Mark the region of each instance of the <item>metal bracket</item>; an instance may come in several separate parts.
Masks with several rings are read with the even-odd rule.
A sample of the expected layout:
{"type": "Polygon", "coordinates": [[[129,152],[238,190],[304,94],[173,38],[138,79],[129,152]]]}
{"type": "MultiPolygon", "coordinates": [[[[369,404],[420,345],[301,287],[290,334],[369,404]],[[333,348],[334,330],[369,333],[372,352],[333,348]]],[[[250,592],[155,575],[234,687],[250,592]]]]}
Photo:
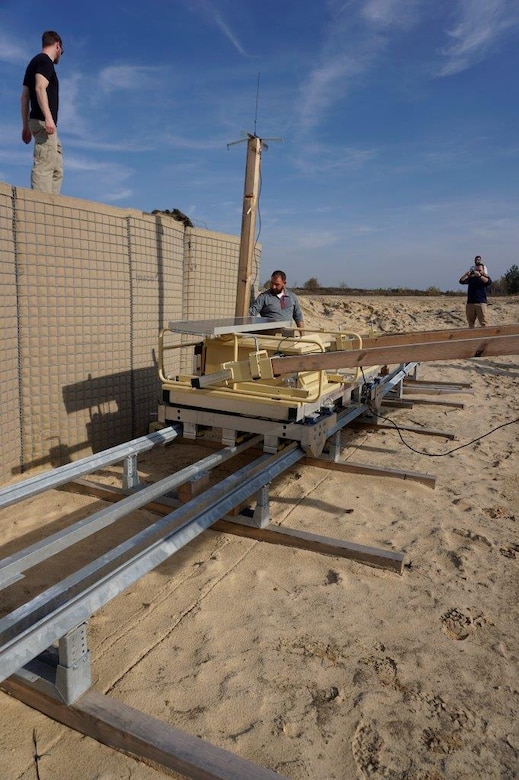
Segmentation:
{"type": "Polygon", "coordinates": [[[123,490],[132,490],[140,486],[137,463],[137,454],[131,454],[124,459],[122,481],[123,490]]]}
{"type": "Polygon", "coordinates": [[[341,430],[335,432],[332,436],[327,439],[326,448],[329,459],[334,462],[339,462],[340,458],[341,450],[341,430]]]}
{"type": "Polygon", "coordinates": [[[258,491],[256,499],[257,503],[253,515],[254,525],[259,528],[263,528],[270,524],[269,490],[270,484],[269,482],[258,491]]]}
{"type": "Polygon", "coordinates": [[[92,684],[90,660],[90,654],[87,648],[86,623],[82,623],[59,640],[59,646],[52,645],[13,674],[26,685],[68,705],[74,702],[90,688],[92,684]]]}
{"type": "Polygon", "coordinates": [[[270,525],[270,516],[269,493],[270,482],[268,482],[257,491],[256,496],[256,505],[253,511],[248,509],[232,517],[226,518],[231,523],[252,528],[264,528],[270,525]]]}
{"type": "Polygon", "coordinates": [[[279,437],[275,435],[271,434],[265,434],[264,437],[263,448],[264,452],[273,454],[277,452],[279,444],[279,437]]]}
{"type": "Polygon", "coordinates": [[[183,422],[183,438],[191,440],[196,440],[197,436],[197,424],[192,422],[183,422]]]}
{"type": "Polygon", "coordinates": [[[229,428],[222,428],[222,436],[221,440],[223,445],[227,446],[232,447],[236,446],[236,430],[229,428]]]}
{"type": "Polygon", "coordinates": [[[72,703],[92,685],[90,658],[87,639],[87,624],[83,623],[68,633],[60,639],[58,652],[59,662],[56,669],[56,688],[66,704],[72,703]]]}

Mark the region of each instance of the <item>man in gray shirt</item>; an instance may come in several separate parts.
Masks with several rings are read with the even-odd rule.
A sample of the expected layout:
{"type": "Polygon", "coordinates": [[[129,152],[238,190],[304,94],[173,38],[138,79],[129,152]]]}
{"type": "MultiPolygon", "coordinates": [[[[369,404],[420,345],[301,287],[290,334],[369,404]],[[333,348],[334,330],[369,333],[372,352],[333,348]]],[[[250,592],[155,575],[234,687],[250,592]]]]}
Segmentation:
{"type": "Polygon", "coordinates": [[[260,316],[275,321],[281,321],[294,320],[301,335],[303,335],[304,321],[303,316],[297,296],[286,288],[286,275],[284,271],[280,270],[276,270],[271,274],[270,289],[260,294],[256,299],[248,312],[252,316],[260,316]]]}

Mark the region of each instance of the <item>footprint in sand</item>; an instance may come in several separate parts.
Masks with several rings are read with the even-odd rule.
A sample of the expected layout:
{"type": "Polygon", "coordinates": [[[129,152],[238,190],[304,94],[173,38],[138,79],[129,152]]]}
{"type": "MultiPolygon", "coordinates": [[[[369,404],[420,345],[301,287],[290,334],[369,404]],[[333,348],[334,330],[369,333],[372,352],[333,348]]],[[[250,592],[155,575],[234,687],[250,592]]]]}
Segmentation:
{"type": "Polygon", "coordinates": [[[358,725],[352,741],[352,753],[359,770],[367,776],[373,775],[380,769],[380,753],[383,743],[383,739],[374,726],[368,722],[361,721],[358,725]]]}
{"type": "Polygon", "coordinates": [[[477,628],[482,626],[485,621],[482,615],[478,615],[474,617],[470,614],[470,608],[463,612],[457,608],[453,608],[442,615],[441,619],[443,632],[450,638],[458,641],[467,639],[477,628]]]}
{"type": "Polygon", "coordinates": [[[474,532],[470,529],[452,528],[453,533],[457,535],[467,539],[473,542],[478,542],[490,548],[492,547],[492,543],[490,539],[484,535],[474,532]]]}
{"type": "Polygon", "coordinates": [[[326,576],[326,584],[329,585],[334,584],[338,584],[342,582],[342,578],[339,573],[333,570],[334,569],[329,569],[329,570],[326,576]]]}

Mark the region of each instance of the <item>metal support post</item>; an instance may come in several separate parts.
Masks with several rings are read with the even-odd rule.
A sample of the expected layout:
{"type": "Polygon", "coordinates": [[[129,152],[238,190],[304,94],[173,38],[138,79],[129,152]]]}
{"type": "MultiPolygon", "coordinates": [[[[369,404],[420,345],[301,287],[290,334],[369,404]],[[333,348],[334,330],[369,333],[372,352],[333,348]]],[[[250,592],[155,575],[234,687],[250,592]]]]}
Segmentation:
{"type": "Polygon", "coordinates": [[[276,453],[278,449],[279,443],[279,437],[275,435],[265,434],[264,437],[264,443],[263,448],[264,452],[269,453],[276,453]]]}
{"type": "Polygon", "coordinates": [[[59,662],[56,669],[56,688],[66,704],[70,704],[91,687],[92,681],[91,677],[90,654],[87,641],[87,623],[82,623],[59,640],[59,662]]]}
{"type": "Polygon", "coordinates": [[[236,446],[236,430],[229,428],[222,428],[222,437],[221,441],[225,446],[232,447],[236,446]]]}
{"type": "Polygon", "coordinates": [[[184,422],[183,425],[183,433],[182,431],[183,438],[191,440],[196,440],[197,436],[197,427],[198,427],[196,423],[188,422],[184,422]]]}
{"type": "Polygon", "coordinates": [[[266,483],[258,492],[256,498],[256,505],[253,516],[254,526],[259,528],[263,528],[270,524],[269,491],[270,483],[266,483]]]}
{"type": "Polygon", "coordinates": [[[330,460],[334,462],[339,462],[340,458],[341,448],[341,432],[340,430],[333,434],[327,441],[327,448],[330,460]]]}
{"type": "Polygon", "coordinates": [[[137,454],[130,454],[124,459],[122,481],[123,490],[132,490],[140,486],[137,463],[137,454]]]}

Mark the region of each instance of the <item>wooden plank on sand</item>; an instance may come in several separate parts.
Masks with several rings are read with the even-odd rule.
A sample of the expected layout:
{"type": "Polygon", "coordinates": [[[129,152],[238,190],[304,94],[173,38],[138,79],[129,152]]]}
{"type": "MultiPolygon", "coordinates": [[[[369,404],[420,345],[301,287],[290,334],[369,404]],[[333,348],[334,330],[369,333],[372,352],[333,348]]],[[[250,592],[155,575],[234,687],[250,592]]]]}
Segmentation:
{"type": "MultiPolygon", "coordinates": [[[[405,556],[403,552],[382,549],[319,535],[304,531],[280,526],[270,525],[264,528],[259,528],[247,526],[242,527],[239,534],[260,541],[303,549],[324,554],[351,559],[358,562],[395,571],[401,575],[403,569],[405,556]]],[[[231,527],[238,524],[224,520],[220,520],[211,528],[231,533],[238,533],[231,527]]]]}
{"type": "Polygon", "coordinates": [[[455,394],[474,395],[474,391],[467,388],[453,388],[430,384],[429,385],[409,386],[404,384],[403,391],[403,395],[444,395],[455,394]]]}
{"type": "MultiPolygon", "coordinates": [[[[428,405],[445,406],[460,409],[465,409],[465,402],[458,402],[447,400],[428,399],[422,398],[413,398],[408,400],[414,405],[428,405]]],[[[384,404],[384,400],[382,403],[384,404]]]]}
{"type": "Polygon", "coordinates": [[[420,380],[410,377],[405,377],[403,381],[404,385],[417,386],[423,385],[428,386],[444,386],[455,389],[460,388],[472,388],[472,382],[457,382],[437,380],[420,380]]]}
{"type": "Polygon", "coordinates": [[[188,733],[182,731],[92,689],[79,698],[75,703],[69,705],[29,685],[19,678],[14,676],[2,682],[0,687],[22,702],[61,723],[104,744],[175,771],[184,777],[193,780],[267,780],[284,780],[279,774],[259,766],[188,733]]]}
{"type": "Polygon", "coordinates": [[[435,436],[452,440],[456,438],[455,434],[453,434],[437,430],[424,428],[418,428],[409,426],[397,425],[399,426],[383,423],[379,423],[356,419],[349,424],[353,428],[365,428],[380,429],[397,431],[397,430],[410,432],[424,435],[435,436]]]}
{"type": "Polygon", "coordinates": [[[424,473],[376,466],[367,464],[357,463],[349,461],[339,462],[309,457],[305,457],[301,462],[303,464],[340,472],[349,473],[354,473],[373,476],[392,477],[419,482],[428,486],[434,488],[436,484],[436,476],[424,473]]]}
{"type": "Polygon", "coordinates": [[[413,406],[413,400],[407,400],[388,398],[387,396],[382,399],[382,405],[384,406],[396,408],[404,408],[411,409],[413,406]]]}
{"type": "MultiPolygon", "coordinates": [[[[359,562],[390,569],[402,574],[404,555],[399,552],[383,550],[310,533],[271,525],[264,528],[243,525],[231,519],[219,519],[211,526],[211,530],[253,539],[273,544],[278,544],[351,559],[359,562]]],[[[118,501],[126,495],[121,489],[113,486],[94,483],[84,479],[68,482],[66,489],[71,491],[93,496],[111,502],[118,501]]],[[[144,508],[162,515],[169,514],[173,508],[171,499],[164,498],[148,503],[144,508]]]]}

